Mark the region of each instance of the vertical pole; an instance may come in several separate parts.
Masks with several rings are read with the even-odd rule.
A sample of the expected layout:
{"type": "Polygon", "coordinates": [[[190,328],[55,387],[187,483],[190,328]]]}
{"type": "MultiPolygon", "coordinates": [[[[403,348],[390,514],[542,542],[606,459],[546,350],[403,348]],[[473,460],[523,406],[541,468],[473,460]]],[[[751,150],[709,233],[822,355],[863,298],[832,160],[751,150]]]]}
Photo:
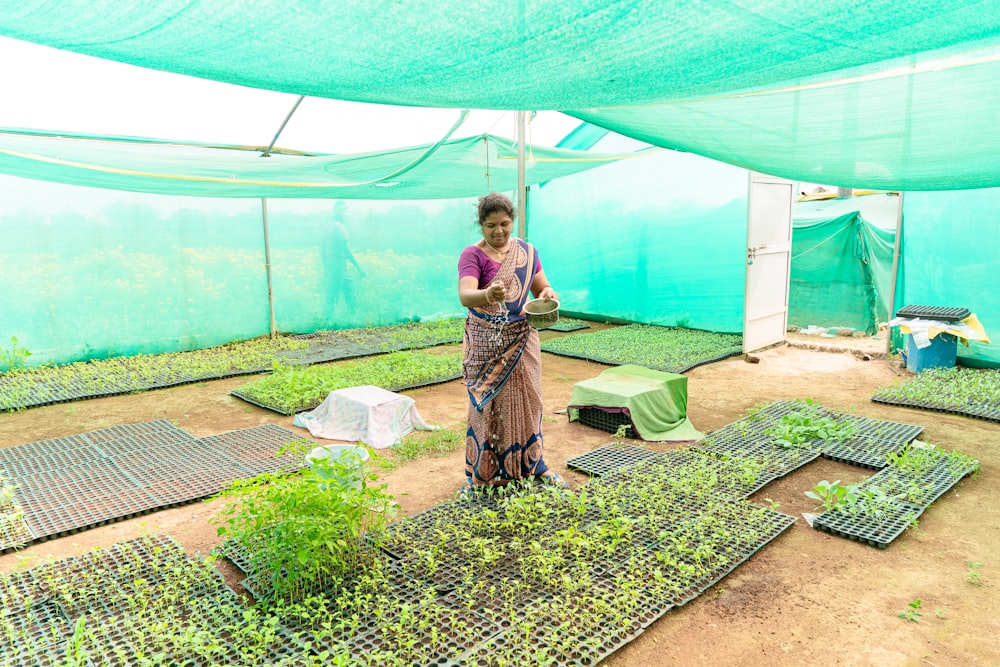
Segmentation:
{"type": "MultiPolygon", "coordinates": [[[[889,320],[893,319],[895,311],[895,302],[899,268],[902,228],[903,204],[904,193],[900,190],[895,234],[892,270],[892,277],[890,289],[889,310],[887,316],[889,320]]],[[[887,326],[886,337],[886,351],[887,359],[891,354],[892,328],[887,326]]]]}
{"type": "Polygon", "coordinates": [[[274,310],[274,303],[272,285],[272,276],[269,239],[268,218],[266,198],[261,198],[264,244],[266,273],[267,281],[267,290],[269,310],[270,336],[273,340],[276,336],[276,324],[274,310]]]}
{"type": "MultiPolygon", "coordinates": [[[[270,336],[273,340],[277,334],[274,310],[274,302],[272,284],[268,221],[266,198],[261,198],[266,274],[267,278],[267,290],[269,310],[269,324],[270,336]]],[[[300,95],[296,100],[267,147],[262,153],[261,157],[269,157],[281,133],[305,97],[300,95]]]]}
{"type": "Polygon", "coordinates": [[[517,208],[519,220],[519,236],[526,241],[528,237],[527,218],[527,205],[525,187],[525,153],[526,111],[517,111],[517,136],[518,148],[517,171],[517,208]]]}

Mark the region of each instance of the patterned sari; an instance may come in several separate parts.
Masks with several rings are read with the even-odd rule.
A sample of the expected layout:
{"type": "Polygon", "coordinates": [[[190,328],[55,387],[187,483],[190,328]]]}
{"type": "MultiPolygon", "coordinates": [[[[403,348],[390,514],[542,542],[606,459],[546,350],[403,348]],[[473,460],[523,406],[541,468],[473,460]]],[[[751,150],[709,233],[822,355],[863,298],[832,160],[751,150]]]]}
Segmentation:
{"type": "Polygon", "coordinates": [[[523,241],[515,239],[510,252],[502,263],[494,280],[502,280],[506,289],[506,309],[499,303],[478,309],[470,308],[465,327],[463,350],[463,369],[470,400],[466,446],[466,476],[473,485],[538,476],[548,470],[543,460],[541,377],[541,365],[538,332],[529,326],[520,314],[529,297],[537,259],[535,248],[523,241]]]}

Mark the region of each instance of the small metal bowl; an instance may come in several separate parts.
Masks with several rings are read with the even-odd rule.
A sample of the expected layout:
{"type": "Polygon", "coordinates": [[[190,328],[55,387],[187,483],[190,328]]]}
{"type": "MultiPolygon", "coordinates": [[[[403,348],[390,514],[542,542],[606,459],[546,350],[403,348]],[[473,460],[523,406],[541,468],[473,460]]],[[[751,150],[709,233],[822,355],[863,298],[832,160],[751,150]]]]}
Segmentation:
{"type": "Polygon", "coordinates": [[[528,302],[524,308],[527,324],[536,329],[544,329],[550,327],[558,321],[559,317],[559,301],[552,299],[537,299],[528,302]]]}

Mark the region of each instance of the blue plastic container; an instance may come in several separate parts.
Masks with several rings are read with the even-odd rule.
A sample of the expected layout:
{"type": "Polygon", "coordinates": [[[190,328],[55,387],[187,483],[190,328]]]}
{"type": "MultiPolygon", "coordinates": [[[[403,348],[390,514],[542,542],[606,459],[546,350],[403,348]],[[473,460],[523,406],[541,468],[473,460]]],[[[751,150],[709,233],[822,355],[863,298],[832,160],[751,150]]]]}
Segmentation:
{"type": "Polygon", "coordinates": [[[917,348],[912,335],[907,334],[906,368],[910,371],[916,373],[931,368],[949,368],[955,366],[957,355],[957,337],[950,334],[940,334],[930,339],[930,346],[923,348],[917,348]]]}

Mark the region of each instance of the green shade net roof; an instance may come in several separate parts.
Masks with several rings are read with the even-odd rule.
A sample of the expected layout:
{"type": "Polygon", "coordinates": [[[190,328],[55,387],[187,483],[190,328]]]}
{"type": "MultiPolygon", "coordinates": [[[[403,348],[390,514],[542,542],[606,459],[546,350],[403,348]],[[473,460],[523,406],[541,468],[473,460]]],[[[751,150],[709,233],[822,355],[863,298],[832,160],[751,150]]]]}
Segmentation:
{"type": "MultiPolygon", "coordinates": [[[[0,173],[9,175],[68,184],[159,194],[222,197],[323,198],[399,200],[437,199],[476,196],[490,190],[511,191],[517,186],[517,145],[508,139],[487,135],[445,141],[428,145],[355,155],[332,155],[274,152],[267,158],[261,157],[262,148],[171,142],[139,138],[90,136],[0,129],[0,173]]],[[[531,184],[575,173],[642,154],[604,154],[533,146],[526,150],[526,182],[531,184]]]]}
{"type": "Polygon", "coordinates": [[[482,1],[412,0],[406,2],[326,3],[298,0],[136,0],[128,3],[86,0],[23,0],[0,8],[0,34],[93,56],[247,86],[320,97],[393,104],[511,109],[560,109],[660,102],[772,85],[799,77],[824,73],[996,37],[1000,28],[1000,5],[962,0],[915,3],[896,0],[845,0],[827,4],[812,0],[752,1],[575,0],[482,1]]]}
{"type": "Polygon", "coordinates": [[[740,94],[728,94],[648,106],[582,110],[569,113],[587,121],[660,146],[697,153],[760,172],[808,182],[872,189],[933,190],[966,189],[1000,186],[1000,135],[983,129],[995,126],[1000,105],[1000,53],[977,53],[950,61],[915,57],[916,65],[894,63],[881,73],[843,72],[837,79],[740,94]]]}
{"type": "Polygon", "coordinates": [[[1000,4],[994,1],[942,0],[917,3],[900,0],[847,0],[819,3],[812,0],[664,2],[660,0],[538,0],[525,2],[429,0],[337,4],[279,0],[93,2],[89,0],[26,0],[0,5],[0,35],[131,64],[264,89],[346,100],[418,106],[559,110],[655,145],[685,150],[787,178],[857,187],[916,190],[976,188],[1000,185],[1000,135],[983,130],[994,126],[1000,93],[1000,4]]]}

